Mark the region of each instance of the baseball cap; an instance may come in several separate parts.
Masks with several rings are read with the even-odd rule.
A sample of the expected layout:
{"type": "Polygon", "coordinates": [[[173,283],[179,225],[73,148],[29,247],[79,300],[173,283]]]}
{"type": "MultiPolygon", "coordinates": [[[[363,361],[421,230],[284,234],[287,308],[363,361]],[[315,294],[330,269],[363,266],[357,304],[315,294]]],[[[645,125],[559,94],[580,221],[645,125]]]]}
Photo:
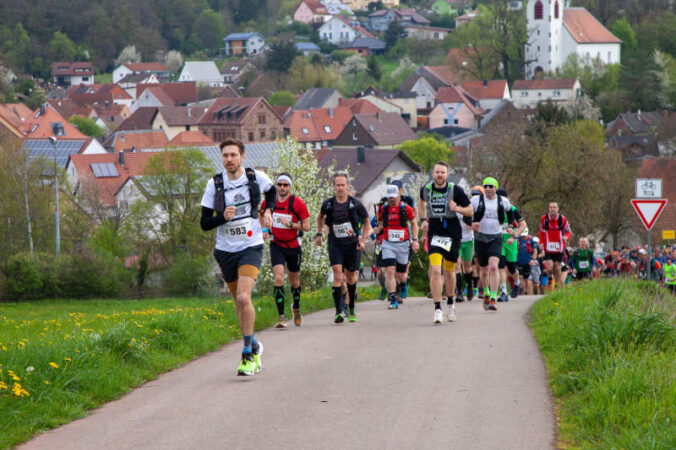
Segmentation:
{"type": "Polygon", "coordinates": [[[493,177],[487,177],[483,179],[482,185],[491,185],[495,187],[497,189],[499,186],[497,179],[496,179],[493,177]]]}
{"type": "Polygon", "coordinates": [[[403,183],[399,180],[396,180],[392,181],[391,185],[397,186],[399,188],[403,188],[403,183]]]}
{"type": "Polygon", "coordinates": [[[391,198],[396,198],[399,194],[399,189],[396,185],[392,184],[391,184],[387,186],[386,191],[386,197],[391,198]]]}
{"type": "Polygon", "coordinates": [[[522,231],[521,236],[527,236],[529,235],[529,231],[528,228],[526,228],[522,231]]]}
{"type": "Polygon", "coordinates": [[[539,237],[533,237],[533,241],[536,243],[539,243],[540,242],[539,237]]]}

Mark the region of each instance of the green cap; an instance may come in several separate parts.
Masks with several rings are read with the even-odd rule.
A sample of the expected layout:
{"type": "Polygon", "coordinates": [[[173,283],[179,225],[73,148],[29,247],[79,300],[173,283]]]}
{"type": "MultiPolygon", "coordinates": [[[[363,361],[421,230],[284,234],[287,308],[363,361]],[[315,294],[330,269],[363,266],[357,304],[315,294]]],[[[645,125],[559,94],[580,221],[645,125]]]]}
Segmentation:
{"type": "Polygon", "coordinates": [[[495,187],[496,189],[499,187],[498,182],[495,178],[491,177],[487,177],[483,179],[482,185],[491,185],[495,187]]]}

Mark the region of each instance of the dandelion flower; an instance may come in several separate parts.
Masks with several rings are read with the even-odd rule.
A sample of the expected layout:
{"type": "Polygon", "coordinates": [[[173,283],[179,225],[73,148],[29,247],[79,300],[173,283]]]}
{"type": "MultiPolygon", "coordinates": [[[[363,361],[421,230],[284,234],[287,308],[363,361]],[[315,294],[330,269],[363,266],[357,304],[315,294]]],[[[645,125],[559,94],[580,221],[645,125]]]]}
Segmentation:
{"type": "Polygon", "coordinates": [[[0,382],[0,390],[7,390],[9,388],[8,385],[1,381],[0,382]]]}
{"type": "Polygon", "coordinates": [[[52,383],[48,380],[43,380],[46,385],[50,385],[52,383]]]}
{"type": "Polygon", "coordinates": [[[57,364],[54,362],[50,362],[49,364],[51,368],[57,369],[59,368],[58,364],[57,364]]]}
{"type": "Polygon", "coordinates": [[[70,362],[72,361],[72,359],[68,357],[67,358],[66,356],[65,361],[70,362]]]}

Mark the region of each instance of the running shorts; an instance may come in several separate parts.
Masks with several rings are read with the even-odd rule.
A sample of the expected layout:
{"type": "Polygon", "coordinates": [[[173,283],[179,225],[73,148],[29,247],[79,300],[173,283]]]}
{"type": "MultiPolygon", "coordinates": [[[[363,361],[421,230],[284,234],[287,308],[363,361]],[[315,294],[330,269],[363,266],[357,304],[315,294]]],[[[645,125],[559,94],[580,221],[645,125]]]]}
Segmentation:
{"type": "Polygon", "coordinates": [[[408,241],[402,242],[390,242],[386,240],[383,240],[382,247],[382,252],[383,266],[386,267],[393,266],[392,261],[396,261],[397,266],[402,265],[405,267],[408,263],[410,244],[408,241]]]}
{"type": "Polygon", "coordinates": [[[474,245],[474,250],[477,257],[478,262],[481,267],[487,266],[489,257],[495,257],[500,258],[502,251],[503,240],[502,236],[496,236],[495,238],[487,242],[481,241],[475,238],[474,245]]]}
{"type": "Polygon", "coordinates": [[[545,253],[544,260],[551,260],[554,262],[562,263],[563,261],[563,253],[545,253]]]}
{"type": "Polygon", "coordinates": [[[289,272],[295,273],[300,271],[300,269],[302,258],[302,254],[301,247],[287,248],[280,246],[274,242],[270,242],[270,246],[271,266],[280,265],[286,265],[289,272]]]}
{"type": "Polygon", "coordinates": [[[355,272],[359,270],[359,267],[362,253],[357,250],[357,243],[354,243],[346,245],[342,245],[331,242],[329,242],[328,247],[330,266],[338,265],[342,265],[344,269],[350,272],[355,272]]]}
{"type": "Polygon", "coordinates": [[[525,279],[529,279],[531,272],[531,266],[528,264],[517,264],[517,268],[520,275],[522,277],[525,279]]]}
{"type": "MultiPolygon", "coordinates": [[[[448,249],[431,244],[434,240],[434,235],[430,234],[428,236],[429,249],[428,247],[428,254],[430,257],[434,254],[439,254],[445,260],[453,263],[457,263],[459,255],[461,245],[460,240],[452,239],[447,236],[440,236],[440,237],[451,240],[451,245],[449,249],[448,249]]],[[[432,261],[431,257],[429,261],[432,261]]]]}
{"type": "Polygon", "coordinates": [[[237,252],[227,252],[215,249],[213,254],[219,265],[226,283],[230,283],[238,280],[239,275],[251,276],[252,278],[256,279],[261,265],[263,253],[263,245],[253,246],[237,252]]]}
{"type": "Polygon", "coordinates": [[[461,260],[465,262],[470,262],[473,260],[474,252],[474,240],[470,241],[464,242],[461,243],[459,255],[461,260]]]}

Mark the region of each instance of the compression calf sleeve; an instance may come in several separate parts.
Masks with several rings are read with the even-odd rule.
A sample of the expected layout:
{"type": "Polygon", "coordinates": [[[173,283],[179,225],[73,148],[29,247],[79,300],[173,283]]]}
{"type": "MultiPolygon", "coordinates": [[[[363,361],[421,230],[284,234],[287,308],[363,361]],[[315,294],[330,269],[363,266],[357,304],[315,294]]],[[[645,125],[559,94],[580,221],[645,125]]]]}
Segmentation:
{"type": "Polygon", "coordinates": [[[285,301],[284,286],[274,286],[274,292],[275,302],[278,312],[279,316],[284,314],[284,303],[285,301]]]}
{"type": "Polygon", "coordinates": [[[473,278],[471,274],[464,274],[464,280],[467,285],[468,292],[468,296],[472,294],[473,282],[473,278]]]}
{"type": "Polygon", "coordinates": [[[292,308],[295,310],[299,309],[299,306],[301,294],[301,286],[295,288],[291,287],[293,299],[293,304],[292,308]]]}
{"type": "Polygon", "coordinates": [[[342,290],[340,286],[332,288],[332,292],[336,314],[340,314],[341,312],[341,302],[342,290]]]}
{"type": "Polygon", "coordinates": [[[349,307],[350,311],[354,310],[356,298],[357,283],[354,284],[348,284],[347,288],[348,292],[349,302],[349,307]]]}

